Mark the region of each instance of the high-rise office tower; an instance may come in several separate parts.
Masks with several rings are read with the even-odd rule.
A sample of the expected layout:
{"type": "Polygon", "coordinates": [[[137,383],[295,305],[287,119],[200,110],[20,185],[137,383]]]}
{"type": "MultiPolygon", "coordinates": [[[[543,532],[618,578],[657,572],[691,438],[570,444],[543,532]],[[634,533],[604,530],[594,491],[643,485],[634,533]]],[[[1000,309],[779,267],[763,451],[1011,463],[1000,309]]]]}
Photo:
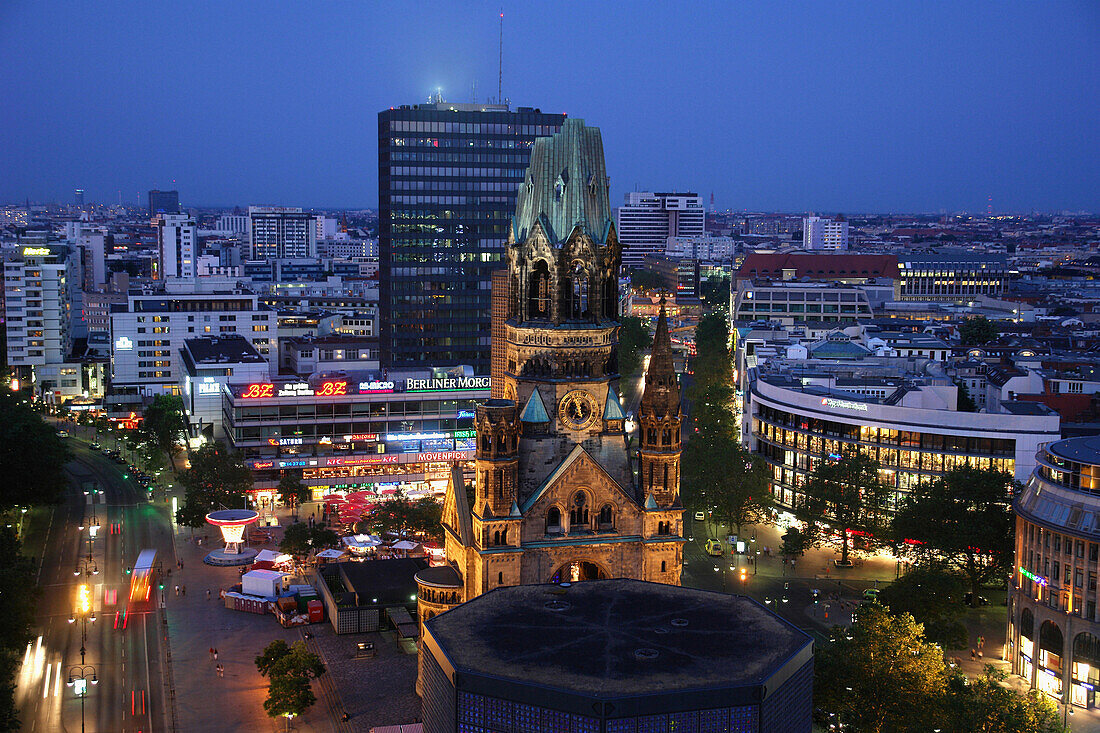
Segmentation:
{"type": "Polygon", "coordinates": [[[23,247],[20,254],[12,257],[4,263],[4,298],[8,364],[13,367],[40,367],[64,362],[71,350],[71,325],[74,296],[80,285],[80,262],[72,247],[53,244],[23,247]]]}
{"type": "Polygon", "coordinates": [[[472,365],[479,375],[490,372],[490,287],[492,271],[501,267],[504,244],[534,140],[558,132],[566,116],[523,107],[512,110],[506,105],[431,103],[392,108],[379,113],[380,342],[382,361],[389,366],[438,365],[472,365]]]}
{"type": "Polygon", "coordinates": [[[173,278],[193,279],[196,275],[197,239],[197,231],[195,219],[187,214],[159,214],[152,220],[157,233],[159,256],[160,279],[173,278]]]}
{"type": "Polygon", "coordinates": [[[803,224],[803,241],[805,249],[814,250],[848,250],[849,224],[842,216],[831,218],[812,216],[805,217],[803,224]]]}
{"type": "Polygon", "coordinates": [[[74,196],[74,204],[77,209],[82,209],[84,206],[84,189],[75,189],[74,196]]]}
{"type": "Polygon", "coordinates": [[[249,206],[250,258],[260,260],[316,257],[316,231],[312,215],[299,208],[249,206]]]}
{"type": "Polygon", "coordinates": [[[180,211],[178,191],[174,190],[168,191],[152,190],[148,192],[149,217],[153,217],[162,212],[174,214],[180,211]]]}
{"type": "Polygon", "coordinates": [[[642,266],[645,255],[664,255],[669,237],[702,237],[705,233],[705,213],[702,197],[694,193],[671,193],[631,192],[626,194],[624,205],[617,210],[617,223],[620,241],[623,249],[622,260],[624,270],[642,266]]]}

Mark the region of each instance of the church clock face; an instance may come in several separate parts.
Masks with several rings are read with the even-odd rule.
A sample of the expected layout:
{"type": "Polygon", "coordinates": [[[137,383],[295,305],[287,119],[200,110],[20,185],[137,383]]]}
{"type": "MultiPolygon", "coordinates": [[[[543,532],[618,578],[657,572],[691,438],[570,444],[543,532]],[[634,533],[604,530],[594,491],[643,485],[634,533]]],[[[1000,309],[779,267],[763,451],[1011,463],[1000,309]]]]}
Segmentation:
{"type": "Polygon", "coordinates": [[[560,420],[572,429],[580,430],[589,427],[595,421],[598,405],[595,399],[587,392],[583,390],[574,390],[565,394],[559,404],[558,414],[560,420]]]}

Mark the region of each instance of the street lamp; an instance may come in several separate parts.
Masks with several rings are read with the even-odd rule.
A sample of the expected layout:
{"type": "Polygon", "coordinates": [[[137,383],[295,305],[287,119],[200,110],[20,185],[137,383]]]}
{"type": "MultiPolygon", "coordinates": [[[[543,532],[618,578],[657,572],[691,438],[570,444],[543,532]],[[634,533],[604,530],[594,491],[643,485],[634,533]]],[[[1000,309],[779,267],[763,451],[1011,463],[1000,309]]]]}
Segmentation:
{"type": "Polygon", "coordinates": [[[97,562],[91,558],[81,558],[74,572],[74,576],[79,576],[82,574],[86,576],[97,575],[99,574],[97,562]]]}
{"type": "Polygon", "coordinates": [[[84,733],[85,729],[85,700],[88,682],[95,686],[98,682],[94,666],[90,665],[84,665],[82,659],[82,664],[71,667],[68,676],[67,685],[74,688],[76,695],[81,699],[81,731],[84,733]]]}
{"type": "Polygon", "coordinates": [[[81,664],[85,662],[87,633],[87,624],[89,621],[93,623],[97,620],[92,606],[91,592],[87,584],[83,584],[78,587],[77,604],[73,614],[68,620],[70,624],[75,624],[78,617],[80,618],[82,631],[80,652],[81,656],[81,664]]]}

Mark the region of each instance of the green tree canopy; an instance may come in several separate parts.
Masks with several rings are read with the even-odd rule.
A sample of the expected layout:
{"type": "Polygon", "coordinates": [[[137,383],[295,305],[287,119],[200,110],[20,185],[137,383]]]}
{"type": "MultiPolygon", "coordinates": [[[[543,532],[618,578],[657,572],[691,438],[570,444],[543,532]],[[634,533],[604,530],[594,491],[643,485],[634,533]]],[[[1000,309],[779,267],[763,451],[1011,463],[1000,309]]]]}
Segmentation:
{"type": "Polygon", "coordinates": [[[620,319],[619,342],[619,373],[624,377],[635,375],[639,373],[642,362],[642,355],[652,342],[652,335],[645,319],[633,316],[625,316],[620,319]]]}
{"type": "Polygon", "coordinates": [[[842,546],[841,564],[849,563],[850,530],[865,532],[881,539],[885,526],[885,503],[889,492],[878,477],[879,463],[863,453],[859,452],[835,460],[829,459],[819,460],[804,486],[805,500],[800,510],[811,521],[830,517],[840,531],[842,546]]]}
{"type": "Polygon", "coordinates": [[[292,507],[307,501],[311,498],[311,491],[309,487],[303,484],[301,471],[291,469],[284,471],[277,489],[280,500],[285,504],[292,507]]]}
{"type": "Polygon", "coordinates": [[[821,710],[836,716],[840,723],[862,733],[924,733],[937,728],[955,730],[945,725],[943,698],[948,676],[942,652],[925,640],[922,627],[909,614],[893,614],[878,604],[862,608],[856,623],[848,629],[836,626],[828,643],[818,646],[815,658],[814,704],[821,710]]]}
{"type": "Polygon", "coordinates": [[[948,715],[953,724],[950,728],[942,726],[945,730],[972,731],[978,733],[1061,733],[1067,729],[1062,725],[1061,714],[1056,703],[1038,690],[1029,690],[1026,695],[1021,695],[1004,685],[1006,673],[986,664],[985,673],[967,683],[961,675],[956,675],[949,684],[947,701],[948,715]]]}
{"type": "Polygon", "coordinates": [[[140,431],[147,441],[168,456],[174,471],[175,467],[175,457],[182,451],[182,443],[187,437],[188,424],[184,412],[183,399],[177,395],[157,395],[151,404],[144,409],[140,431]]]}
{"type": "Polygon", "coordinates": [[[316,654],[310,652],[301,640],[289,647],[284,640],[276,640],[267,646],[255,660],[259,672],[269,679],[268,696],[262,705],[270,717],[300,716],[317,701],[309,683],[325,672],[324,665],[316,654]]]}
{"type": "Polygon", "coordinates": [[[766,521],[773,500],[768,487],[769,477],[767,467],[762,458],[745,450],[735,438],[720,431],[707,429],[695,435],[685,448],[683,456],[683,482],[696,509],[712,511],[715,518],[735,526],[739,535],[744,524],[758,524],[766,521]]]}
{"type": "Polygon", "coordinates": [[[640,290],[654,290],[663,287],[663,281],[659,274],[652,271],[640,268],[636,268],[629,272],[631,287],[640,290]]]}
{"type": "Polygon", "coordinates": [[[24,650],[31,639],[30,629],[35,620],[35,610],[38,593],[36,585],[36,567],[34,562],[22,554],[22,546],[11,526],[0,526],[0,616],[4,621],[0,628],[0,730],[15,730],[19,727],[18,714],[14,701],[15,675],[21,664],[24,650]]]}
{"type": "Polygon", "coordinates": [[[221,508],[244,508],[247,502],[245,492],[253,486],[252,472],[244,463],[240,453],[231,452],[217,444],[205,444],[190,455],[190,468],[180,476],[180,482],[186,489],[184,504],[177,513],[177,521],[185,526],[200,527],[206,513],[221,508]]]}
{"type": "Polygon", "coordinates": [[[696,355],[692,362],[695,381],[703,390],[715,385],[729,387],[733,381],[733,369],[729,346],[729,325],[723,313],[712,313],[701,318],[695,332],[696,355]]]}
{"type": "Polygon", "coordinates": [[[402,492],[376,504],[357,526],[357,531],[380,533],[388,532],[400,535],[419,534],[426,539],[438,541],[442,540],[441,506],[433,497],[423,497],[411,502],[402,492]]]}
{"type": "Polygon", "coordinates": [[[716,311],[720,311],[724,315],[728,313],[731,294],[731,277],[713,277],[703,281],[700,286],[701,299],[716,311]]]}
{"type": "Polygon", "coordinates": [[[333,530],[318,526],[310,527],[307,523],[297,522],[286,527],[279,547],[282,552],[300,557],[305,557],[314,549],[321,549],[339,544],[339,536],[333,530]]]}
{"type": "Polygon", "coordinates": [[[68,488],[68,483],[62,466],[72,458],[65,443],[57,437],[55,428],[45,422],[40,415],[7,391],[0,392],[0,466],[6,479],[0,486],[0,512],[19,506],[57,503],[68,488]]]}
{"type": "Polygon", "coordinates": [[[982,315],[967,318],[959,325],[959,334],[962,345],[966,346],[983,345],[996,339],[998,335],[995,325],[986,317],[982,315]]]}
{"type": "Polygon", "coordinates": [[[882,590],[878,600],[895,613],[907,613],[923,625],[926,638],[948,650],[968,647],[968,633],[961,619],[964,609],[963,600],[967,584],[963,577],[938,563],[922,563],[882,590]]]}
{"type": "Polygon", "coordinates": [[[1012,568],[1014,517],[1010,502],[1019,485],[1007,473],[964,466],[952,470],[942,477],[915,487],[903,501],[893,520],[893,533],[896,538],[915,540],[922,543],[918,552],[943,558],[950,567],[964,574],[973,593],[972,603],[976,603],[981,584],[1002,578],[1012,568]]]}

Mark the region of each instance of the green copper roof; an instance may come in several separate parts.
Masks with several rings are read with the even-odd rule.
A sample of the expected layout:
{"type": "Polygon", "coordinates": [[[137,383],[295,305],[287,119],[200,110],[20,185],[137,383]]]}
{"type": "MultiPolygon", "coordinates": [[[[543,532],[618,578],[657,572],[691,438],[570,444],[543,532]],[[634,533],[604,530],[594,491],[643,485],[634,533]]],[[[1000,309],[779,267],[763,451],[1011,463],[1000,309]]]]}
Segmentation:
{"type": "Polygon", "coordinates": [[[537,220],[541,222],[551,243],[562,243],[579,224],[594,241],[604,243],[611,221],[611,209],[609,201],[609,183],[606,171],[600,128],[586,127],[582,119],[566,119],[560,132],[550,137],[542,137],[535,140],[524,182],[519,190],[512,234],[516,242],[525,240],[537,220]]]}
{"type": "Polygon", "coordinates": [[[533,391],[521,415],[521,421],[529,423],[547,423],[551,421],[548,415],[538,389],[536,387],[533,391]]]}
{"type": "Polygon", "coordinates": [[[618,396],[614,388],[609,386],[603,419],[606,420],[625,420],[625,415],[618,396]]]}

